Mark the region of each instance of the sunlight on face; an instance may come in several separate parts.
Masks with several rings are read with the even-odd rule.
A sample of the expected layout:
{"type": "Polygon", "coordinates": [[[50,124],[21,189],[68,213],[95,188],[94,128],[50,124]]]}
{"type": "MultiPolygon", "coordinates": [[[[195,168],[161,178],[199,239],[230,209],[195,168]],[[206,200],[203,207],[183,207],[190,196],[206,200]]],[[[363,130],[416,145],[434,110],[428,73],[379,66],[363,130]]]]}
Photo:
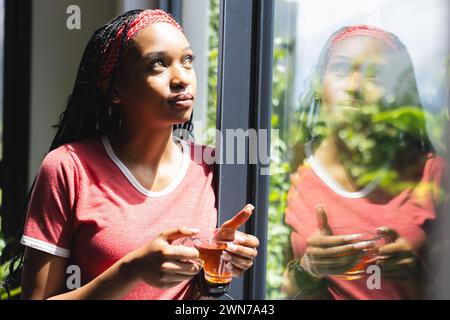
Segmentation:
{"type": "Polygon", "coordinates": [[[125,55],[120,73],[118,86],[125,116],[134,123],[143,122],[154,127],[178,124],[188,121],[192,113],[196,90],[196,78],[193,66],[194,55],[188,41],[182,32],[168,23],[156,23],[141,30],[134,38],[131,46],[125,55]]]}

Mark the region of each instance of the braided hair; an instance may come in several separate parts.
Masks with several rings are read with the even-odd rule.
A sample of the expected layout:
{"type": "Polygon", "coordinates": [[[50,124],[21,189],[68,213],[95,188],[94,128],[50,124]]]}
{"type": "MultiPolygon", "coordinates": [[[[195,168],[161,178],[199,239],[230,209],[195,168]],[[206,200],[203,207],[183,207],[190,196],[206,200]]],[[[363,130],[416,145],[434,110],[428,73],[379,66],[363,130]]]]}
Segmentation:
{"type": "MultiPolygon", "coordinates": [[[[130,34],[134,35],[137,31],[154,22],[169,22],[181,30],[181,28],[171,16],[161,10],[151,10],[135,9],[118,16],[95,31],[86,46],[79,66],[72,93],[69,97],[66,108],[62,113],[56,126],[57,131],[49,149],[49,152],[65,144],[98,137],[111,132],[117,131],[121,125],[121,111],[110,99],[113,84],[121,65],[122,59],[131,42],[130,34]],[[105,64],[108,68],[105,82],[105,64]]],[[[4,290],[10,299],[10,290],[20,285],[21,271],[24,255],[24,246],[20,245],[20,239],[23,231],[20,227],[16,234],[14,241],[10,244],[11,252],[7,258],[11,259],[8,276],[0,285],[0,289],[4,290]]],[[[179,133],[193,135],[192,114],[190,120],[183,124],[173,125],[173,130],[179,133]]],[[[26,209],[27,209],[36,180],[35,178],[26,199],[26,209]]],[[[22,221],[21,226],[25,225],[26,210],[23,210],[20,218],[22,221]]]]}

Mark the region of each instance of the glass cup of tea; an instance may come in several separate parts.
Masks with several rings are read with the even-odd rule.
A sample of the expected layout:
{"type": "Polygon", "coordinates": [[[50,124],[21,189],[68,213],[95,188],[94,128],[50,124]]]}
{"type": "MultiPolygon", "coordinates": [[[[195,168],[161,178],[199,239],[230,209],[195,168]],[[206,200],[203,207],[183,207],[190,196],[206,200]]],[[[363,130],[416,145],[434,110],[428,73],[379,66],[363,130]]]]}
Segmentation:
{"type": "MultiPolygon", "coordinates": [[[[385,236],[377,234],[376,233],[356,228],[346,227],[339,228],[332,228],[333,236],[346,235],[353,235],[357,234],[361,236],[348,244],[351,245],[360,244],[363,246],[369,242],[373,242],[373,246],[361,250],[360,254],[354,262],[351,268],[341,274],[333,275],[339,278],[347,280],[355,280],[363,278],[367,273],[367,268],[374,263],[378,255],[378,249],[389,242],[385,236]]],[[[338,256],[341,257],[355,255],[355,253],[349,253],[338,256]]],[[[308,255],[308,258],[311,262],[314,258],[308,255]]]]}
{"type": "Polygon", "coordinates": [[[180,244],[195,247],[199,252],[199,259],[202,266],[205,278],[209,283],[216,284],[223,284],[230,283],[232,279],[232,271],[227,266],[228,261],[224,259],[222,255],[227,248],[229,243],[233,242],[236,229],[217,228],[216,229],[203,231],[192,237],[182,239],[180,244]]]}

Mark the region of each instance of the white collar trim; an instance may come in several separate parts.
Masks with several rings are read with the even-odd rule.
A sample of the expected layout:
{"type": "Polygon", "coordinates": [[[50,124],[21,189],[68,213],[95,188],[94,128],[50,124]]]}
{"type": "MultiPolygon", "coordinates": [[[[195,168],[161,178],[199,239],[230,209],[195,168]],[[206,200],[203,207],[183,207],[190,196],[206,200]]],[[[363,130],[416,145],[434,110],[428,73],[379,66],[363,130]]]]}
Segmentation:
{"type": "Polygon", "coordinates": [[[325,169],[321,164],[314,156],[311,149],[311,145],[307,144],[305,147],[305,152],[307,156],[307,161],[310,165],[316,175],[332,190],[336,193],[344,197],[353,199],[364,198],[378,186],[380,178],[374,180],[361,190],[356,192],[351,192],[347,191],[330,176],[325,169]]]}
{"type": "Polygon", "coordinates": [[[117,156],[114,152],[107,136],[105,134],[102,138],[102,143],[108,155],[111,159],[118,167],[129,181],[135,188],[139,192],[148,197],[162,197],[167,195],[173,191],[181,182],[185,176],[188,170],[190,157],[190,149],[186,142],[176,137],[173,137],[174,141],[178,142],[181,144],[183,151],[183,160],[177,175],[163,190],[157,191],[151,191],[145,188],[135,177],[131,172],[125,165],[117,156]]]}

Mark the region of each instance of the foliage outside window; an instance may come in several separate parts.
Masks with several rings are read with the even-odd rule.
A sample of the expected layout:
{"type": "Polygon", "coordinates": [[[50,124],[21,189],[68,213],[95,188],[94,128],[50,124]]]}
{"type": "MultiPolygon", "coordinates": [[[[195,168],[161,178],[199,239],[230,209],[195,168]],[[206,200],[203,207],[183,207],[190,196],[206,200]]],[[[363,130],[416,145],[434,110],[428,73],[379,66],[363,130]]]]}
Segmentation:
{"type": "Polygon", "coordinates": [[[280,291],[282,281],[282,277],[287,261],[285,261],[286,251],[286,241],[289,237],[289,229],[284,222],[284,213],[286,208],[287,198],[287,194],[289,187],[289,174],[291,170],[289,159],[288,145],[284,138],[282,133],[286,131],[285,122],[281,120],[283,114],[287,109],[288,98],[287,100],[288,85],[291,81],[292,75],[287,67],[289,55],[292,53],[292,48],[293,40],[281,37],[276,37],[274,43],[272,101],[272,114],[271,123],[272,129],[271,148],[270,181],[269,210],[268,214],[269,220],[267,258],[266,295],[266,299],[279,299],[284,297],[280,291]],[[281,134],[274,134],[277,132],[281,134]]]}
{"type": "Polygon", "coordinates": [[[206,125],[207,129],[206,136],[204,143],[208,145],[213,145],[215,144],[217,97],[217,88],[218,66],[219,38],[219,22],[220,0],[210,0],[209,25],[209,42],[208,65],[208,78],[207,121],[206,125]]]}

